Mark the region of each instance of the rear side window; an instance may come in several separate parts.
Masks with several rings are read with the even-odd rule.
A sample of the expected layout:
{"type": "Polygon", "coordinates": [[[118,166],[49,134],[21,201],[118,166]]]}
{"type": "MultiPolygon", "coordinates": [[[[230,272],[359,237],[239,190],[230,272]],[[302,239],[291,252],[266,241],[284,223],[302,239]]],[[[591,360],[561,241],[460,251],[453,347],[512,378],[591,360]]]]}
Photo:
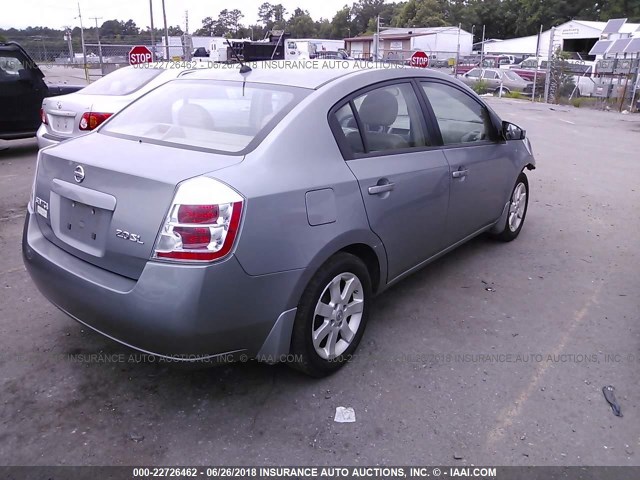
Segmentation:
{"type": "Polygon", "coordinates": [[[356,97],[348,104],[336,111],[335,115],[345,139],[353,153],[365,153],[402,150],[429,146],[426,128],[419,102],[411,84],[407,83],[399,83],[370,90],[356,97]]]}
{"type": "Polygon", "coordinates": [[[111,95],[115,96],[126,95],[132,93],[148,83],[163,72],[165,69],[125,67],[109,74],[82,89],[82,94],[97,95],[111,95]]]}
{"type": "Polygon", "coordinates": [[[100,132],[138,140],[175,146],[184,146],[230,153],[245,153],[273,128],[310,90],[282,86],[206,80],[176,80],[165,84],[145,95],[118,114],[103,127],[100,132]]]}
{"type": "Polygon", "coordinates": [[[23,69],[22,63],[13,52],[7,51],[9,52],[0,52],[0,81],[16,80],[17,81],[19,77],[19,71],[23,69]]]}
{"type": "Polygon", "coordinates": [[[422,82],[422,86],[432,107],[440,129],[444,145],[472,143],[491,140],[493,129],[491,118],[487,109],[468,95],[454,87],[440,83],[430,82],[422,82]]]}
{"type": "Polygon", "coordinates": [[[466,73],[466,75],[469,77],[476,78],[480,77],[481,71],[480,69],[473,69],[466,73]]]}
{"type": "Polygon", "coordinates": [[[361,135],[350,103],[349,102],[335,112],[335,117],[350,148],[353,153],[364,153],[364,148],[361,135]]]}
{"type": "Polygon", "coordinates": [[[522,77],[521,77],[517,74],[514,72],[507,70],[506,69],[503,73],[504,76],[510,80],[515,81],[523,81],[522,77]]]}

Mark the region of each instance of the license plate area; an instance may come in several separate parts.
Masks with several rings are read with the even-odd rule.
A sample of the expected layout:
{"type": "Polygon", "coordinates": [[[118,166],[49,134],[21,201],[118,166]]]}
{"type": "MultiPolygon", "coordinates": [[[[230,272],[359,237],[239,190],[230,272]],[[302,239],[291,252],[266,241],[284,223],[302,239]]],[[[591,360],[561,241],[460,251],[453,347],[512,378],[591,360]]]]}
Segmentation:
{"type": "Polygon", "coordinates": [[[52,130],[56,133],[63,133],[67,134],[72,133],[74,124],[74,116],[50,114],[50,125],[52,130]]]}
{"type": "Polygon", "coordinates": [[[89,205],[67,198],[51,191],[51,226],[56,236],[69,245],[88,254],[99,257],[104,256],[108,229],[111,221],[112,211],[89,205]]]}

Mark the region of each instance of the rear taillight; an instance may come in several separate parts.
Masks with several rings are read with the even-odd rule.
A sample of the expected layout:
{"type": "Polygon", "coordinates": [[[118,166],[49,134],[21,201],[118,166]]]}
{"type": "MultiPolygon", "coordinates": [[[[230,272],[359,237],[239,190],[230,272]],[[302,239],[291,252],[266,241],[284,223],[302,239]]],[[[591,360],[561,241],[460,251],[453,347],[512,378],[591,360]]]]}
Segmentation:
{"type": "Polygon", "coordinates": [[[38,151],[34,172],[34,175],[32,185],[30,197],[29,202],[31,209],[35,211],[35,194],[37,178],[38,170],[42,153],[42,149],[38,151]]]}
{"type": "Polygon", "coordinates": [[[239,231],[244,200],[240,195],[228,186],[216,180],[206,177],[197,177],[180,184],[154,248],[154,258],[181,261],[208,262],[221,259],[231,252],[239,231]]]}
{"type": "Polygon", "coordinates": [[[47,116],[45,111],[42,107],[40,110],[40,114],[41,122],[46,125],[48,124],[47,116]]]}
{"type": "Polygon", "coordinates": [[[109,118],[113,114],[111,113],[85,112],[82,116],[79,125],[79,129],[83,131],[88,131],[93,130],[109,118]]]}

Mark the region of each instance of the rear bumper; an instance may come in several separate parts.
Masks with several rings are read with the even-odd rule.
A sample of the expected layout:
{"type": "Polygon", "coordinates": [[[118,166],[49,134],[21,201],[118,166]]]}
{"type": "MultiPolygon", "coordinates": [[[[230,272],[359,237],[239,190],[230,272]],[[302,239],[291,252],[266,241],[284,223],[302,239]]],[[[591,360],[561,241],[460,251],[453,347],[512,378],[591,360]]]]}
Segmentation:
{"type": "Polygon", "coordinates": [[[42,124],[41,124],[36,134],[38,146],[41,149],[48,146],[56,145],[62,141],[68,139],[65,137],[60,137],[53,135],[47,131],[46,127],[42,124]]]}
{"type": "Polygon", "coordinates": [[[36,286],[47,299],[73,318],[116,341],[141,351],[159,356],[191,360],[196,356],[201,359],[230,353],[230,359],[241,353],[253,358],[259,352],[281,313],[296,306],[287,304],[303,272],[299,270],[256,276],[246,274],[234,256],[220,263],[206,266],[177,265],[150,261],[137,281],[101,269],[67,253],[44,238],[40,231],[33,213],[29,210],[25,223],[22,246],[24,263],[36,286]]]}

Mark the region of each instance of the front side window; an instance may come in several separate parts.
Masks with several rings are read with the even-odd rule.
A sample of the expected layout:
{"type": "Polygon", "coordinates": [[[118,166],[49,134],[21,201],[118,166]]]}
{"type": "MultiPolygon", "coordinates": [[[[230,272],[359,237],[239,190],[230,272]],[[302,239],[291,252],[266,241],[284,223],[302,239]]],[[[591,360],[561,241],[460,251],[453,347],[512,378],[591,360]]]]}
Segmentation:
{"type": "MultiPolygon", "coordinates": [[[[418,99],[410,83],[406,83],[377,88],[369,91],[357,97],[352,101],[361,129],[360,133],[363,140],[364,152],[373,152],[425,147],[430,145],[427,138],[426,129],[418,99]]],[[[348,131],[344,136],[349,140],[348,131]]]]}
{"type": "Polygon", "coordinates": [[[247,152],[253,140],[266,135],[310,90],[280,86],[206,80],[185,80],[172,81],[150,92],[112,118],[99,132],[137,140],[170,145],[192,147],[230,153],[247,152]]]}
{"type": "Polygon", "coordinates": [[[140,88],[162,73],[165,69],[157,68],[127,67],[115,71],[103,77],[82,89],[82,94],[95,95],[115,95],[113,96],[126,95],[132,93],[140,88]]]}
{"type": "Polygon", "coordinates": [[[445,84],[432,82],[422,82],[422,86],[432,107],[440,129],[444,145],[464,144],[491,140],[493,129],[491,118],[487,109],[468,95],[453,87],[445,84]]]}

